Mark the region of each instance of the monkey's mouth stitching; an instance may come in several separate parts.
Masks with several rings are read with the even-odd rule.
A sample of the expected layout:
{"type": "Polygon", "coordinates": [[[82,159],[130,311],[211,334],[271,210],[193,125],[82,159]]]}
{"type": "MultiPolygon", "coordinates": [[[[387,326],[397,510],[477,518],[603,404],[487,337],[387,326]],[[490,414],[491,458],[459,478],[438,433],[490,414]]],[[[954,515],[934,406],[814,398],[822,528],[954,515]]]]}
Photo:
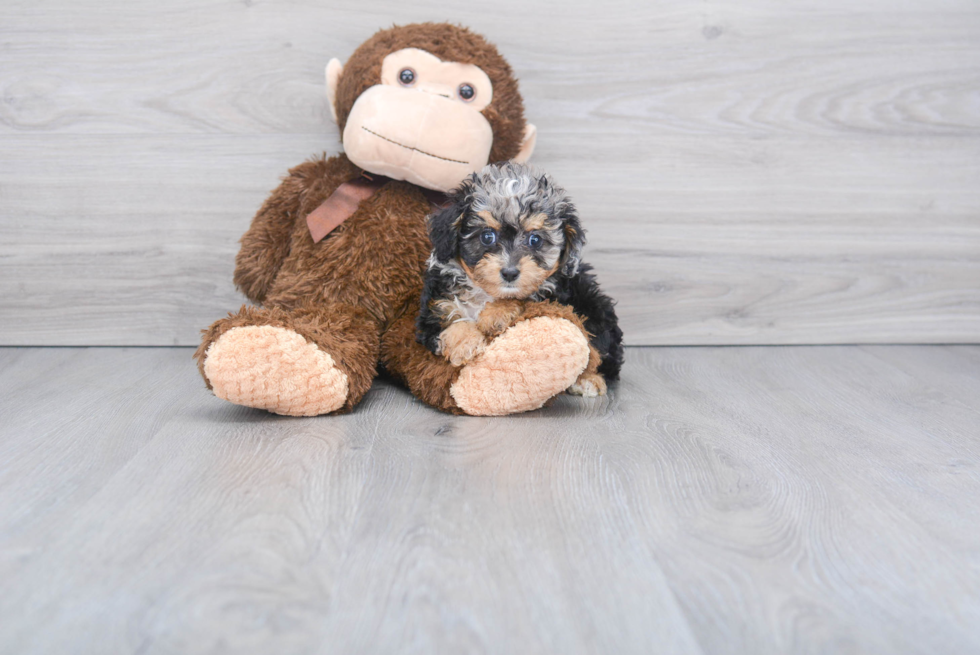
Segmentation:
{"type": "Polygon", "coordinates": [[[371,134],[389,142],[404,148],[418,152],[421,154],[434,158],[450,162],[468,165],[470,162],[461,161],[438,156],[413,147],[407,146],[375,132],[366,127],[362,126],[362,129],[371,134]]]}

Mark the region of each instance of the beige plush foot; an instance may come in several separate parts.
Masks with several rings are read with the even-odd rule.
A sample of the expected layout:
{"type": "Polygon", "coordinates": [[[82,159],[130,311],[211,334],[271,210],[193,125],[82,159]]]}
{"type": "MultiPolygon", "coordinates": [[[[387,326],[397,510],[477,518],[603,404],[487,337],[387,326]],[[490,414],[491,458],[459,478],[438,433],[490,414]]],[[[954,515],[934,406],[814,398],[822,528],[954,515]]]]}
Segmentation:
{"type": "Polygon", "coordinates": [[[216,396],[233,403],[266,410],[279,414],[294,416],[311,416],[328,413],[341,407],[346,400],[348,392],[348,377],[336,367],[331,356],[295,332],[286,328],[269,326],[233,327],[209,347],[205,355],[204,370],[216,396]]]}
{"type": "Polygon", "coordinates": [[[571,386],[587,366],[589,359],[589,344],[581,330],[568,320],[542,316],[520,322],[509,328],[487,346],[485,352],[471,364],[464,367],[450,392],[459,407],[470,415],[502,415],[540,408],[547,400],[571,386]]]}

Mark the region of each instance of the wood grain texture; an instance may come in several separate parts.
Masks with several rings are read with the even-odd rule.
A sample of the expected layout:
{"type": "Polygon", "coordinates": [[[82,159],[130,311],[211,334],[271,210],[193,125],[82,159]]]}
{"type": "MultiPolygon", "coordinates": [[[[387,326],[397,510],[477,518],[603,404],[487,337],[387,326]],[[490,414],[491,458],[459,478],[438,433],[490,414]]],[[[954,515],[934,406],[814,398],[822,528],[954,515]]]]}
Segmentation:
{"type": "Polygon", "coordinates": [[[230,283],[234,252],[252,214],[286,169],[313,154],[341,149],[322,93],[323,65],[332,56],[346,57],[367,36],[390,23],[447,19],[469,25],[496,41],[520,76],[528,113],[541,134],[535,161],[571,189],[592,241],[587,253],[619,307],[630,344],[917,342],[980,342],[980,40],[980,6],[969,0],[846,3],[746,0],[722,6],[692,0],[643,2],[567,3],[557,24],[552,7],[502,0],[493,13],[477,5],[425,1],[402,5],[387,0],[350,5],[316,2],[71,2],[18,0],[0,6],[0,296],[0,344],[193,345],[200,329],[243,302],[230,283]]]}
{"type": "Polygon", "coordinates": [[[973,501],[980,493],[980,348],[967,346],[834,346],[830,347],[629,349],[623,379],[606,399],[563,398],[540,412],[505,418],[451,417],[423,407],[400,387],[379,381],[352,416],[287,419],[223,403],[203,389],[186,349],[0,349],[0,614],[0,653],[334,653],[375,652],[594,653],[975,652],[980,646],[980,507],[973,501]]]}

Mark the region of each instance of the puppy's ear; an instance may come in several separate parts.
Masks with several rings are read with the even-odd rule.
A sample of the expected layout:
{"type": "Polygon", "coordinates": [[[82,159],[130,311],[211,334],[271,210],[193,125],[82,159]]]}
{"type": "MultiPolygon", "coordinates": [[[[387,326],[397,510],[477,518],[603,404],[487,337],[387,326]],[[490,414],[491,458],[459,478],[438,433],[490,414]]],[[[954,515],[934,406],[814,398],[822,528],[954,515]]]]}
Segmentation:
{"type": "Polygon", "coordinates": [[[435,257],[439,261],[444,263],[456,259],[458,255],[460,233],[462,226],[462,221],[471,202],[473,185],[477,175],[473,174],[447,196],[448,204],[430,215],[427,220],[428,233],[435,257]]]}
{"type": "Polygon", "coordinates": [[[459,235],[462,219],[466,210],[466,204],[459,198],[453,198],[454,202],[430,215],[428,219],[428,231],[434,254],[437,260],[441,262],[448,262],[458,257],[459,235]]]}
{"type": "Polygon", "coordinates": [[[586,242],[585,231],[581,226],[574,206],[569,202],[561,213],[562,219],[562,228],[565,241],[560,261],[559,270],[564,277],[572,277],[577,273],[581,257],[581,252],[586,242]]]}

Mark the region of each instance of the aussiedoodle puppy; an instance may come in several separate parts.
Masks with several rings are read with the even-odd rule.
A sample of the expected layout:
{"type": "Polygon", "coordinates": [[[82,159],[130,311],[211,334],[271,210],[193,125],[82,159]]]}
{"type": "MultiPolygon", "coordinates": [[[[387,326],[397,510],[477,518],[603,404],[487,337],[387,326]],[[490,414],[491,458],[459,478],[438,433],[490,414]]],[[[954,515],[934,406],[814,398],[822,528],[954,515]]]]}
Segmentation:
{"type": "Polygon", "coordinates": [[[429,217],[429,233],[433,248],[428,264],[417,324],[417,341],[458,366],[483,353],[488,337],[499,333],[522,315],[526,301],[553,301],[573,307],[591,337],[592,355],[589,366],[568,392],[589,397],[606,393],[606,380],[617,380],[623,359],[622,337],[612,299],[601,292],[589,265],[579,261],[586,238],[574,206],[563,188],[549,176],[522,164],[490,165],[472,175],[449,195],[449,204],[429,217]]]}

